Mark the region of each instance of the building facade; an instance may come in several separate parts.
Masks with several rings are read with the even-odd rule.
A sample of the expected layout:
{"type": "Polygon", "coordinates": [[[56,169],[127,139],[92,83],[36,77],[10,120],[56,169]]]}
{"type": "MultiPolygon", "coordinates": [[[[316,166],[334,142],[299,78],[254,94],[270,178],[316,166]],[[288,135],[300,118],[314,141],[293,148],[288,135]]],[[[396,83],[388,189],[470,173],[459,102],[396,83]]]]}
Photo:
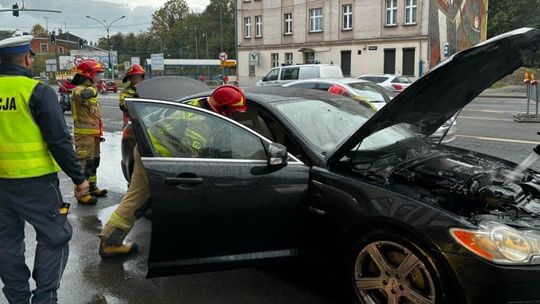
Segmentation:
{"type": "Polygon", "coordinates": [[[249,76],[260,79],[271,68],[282,64],[329,63],[340,65],[345,76],[356,76],[369,73],[378,73],[401,74],[416,78],[432,67],[458,50],[471,46],[485,39],[487,28],[487,0],[237,0],[238,70],[240,78],[249,76]]]}

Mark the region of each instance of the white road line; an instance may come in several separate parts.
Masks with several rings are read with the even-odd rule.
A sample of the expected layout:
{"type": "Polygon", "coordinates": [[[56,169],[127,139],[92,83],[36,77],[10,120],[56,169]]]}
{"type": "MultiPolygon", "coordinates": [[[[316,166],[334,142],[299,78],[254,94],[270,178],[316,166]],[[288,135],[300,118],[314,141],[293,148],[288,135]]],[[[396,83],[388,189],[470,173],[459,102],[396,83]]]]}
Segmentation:
{"type": "Polygon", "coordinates": [[[512,114],[519,113],[521,112],[513,111],[509,111],[491,110],[473,109],[468,109],[466,108],[462,110],[465,111],[471,111],[478,112],[495,113],[507,113],[512,114]]]}
{"type": "Polygon", "coordinates": [[[102,104],[101,108],[112,108],[120,110],[118,106],[103,106],[102,104]]]}
{"type": "Polygon", "coordinates": [[[540,144],[540,142],[534,141],[518,140],[502,138],[484,137],[480,136],[462,135],[456,135],[456,137],[461,138],[476,139],[490,141],[505,142],[514,143],[529,144],[536,145],[540,144]]]}
{"type": "Polygon", "coordinates": [[[479,120],[496,121],[506,121],[511,122],[514,120],[510,119],[494,118],[483,117],[467,116],[459,116],[458,119],[466,119],[479,120]]]}

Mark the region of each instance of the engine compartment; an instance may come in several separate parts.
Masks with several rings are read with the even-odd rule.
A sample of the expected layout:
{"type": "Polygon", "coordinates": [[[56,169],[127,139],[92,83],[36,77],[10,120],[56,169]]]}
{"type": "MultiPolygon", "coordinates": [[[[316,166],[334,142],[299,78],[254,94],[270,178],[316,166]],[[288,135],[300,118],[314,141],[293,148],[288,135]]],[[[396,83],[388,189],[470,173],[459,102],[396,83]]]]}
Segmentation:
{"type": "Polygon", "coordinates": [[[473,222],[495,217],[499,220],[508,221],[514,226],[529,226],[540,227],[540,176],[533,171],[516,172],[513,167],[504,162],[486,158],[470,153],[437,147],[421,146],[421,147],[401,149],[396,151],[387,152],[383,155],[372,152],[359,154],[352,159],[352,169],[356,174],[360,174],[371,181],[428,204],[441,207],[453,213],[470,218],[473,222]]]}

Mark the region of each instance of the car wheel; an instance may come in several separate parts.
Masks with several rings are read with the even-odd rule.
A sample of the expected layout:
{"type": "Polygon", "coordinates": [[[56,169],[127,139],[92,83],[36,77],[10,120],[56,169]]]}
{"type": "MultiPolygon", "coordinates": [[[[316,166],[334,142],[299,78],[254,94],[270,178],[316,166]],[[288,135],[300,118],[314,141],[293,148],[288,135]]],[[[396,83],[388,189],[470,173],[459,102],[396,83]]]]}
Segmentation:
{"type": "Polygon", "coordinates": [[[416,243],[397,233],[381,231],[371,231],[352,242],[347,259],[348,276],[352,286],[352,296],[355,303],[423,303],[442,303],[446,302],[443,298],[444,293],[441,274],[432,257],[416,243]]]}

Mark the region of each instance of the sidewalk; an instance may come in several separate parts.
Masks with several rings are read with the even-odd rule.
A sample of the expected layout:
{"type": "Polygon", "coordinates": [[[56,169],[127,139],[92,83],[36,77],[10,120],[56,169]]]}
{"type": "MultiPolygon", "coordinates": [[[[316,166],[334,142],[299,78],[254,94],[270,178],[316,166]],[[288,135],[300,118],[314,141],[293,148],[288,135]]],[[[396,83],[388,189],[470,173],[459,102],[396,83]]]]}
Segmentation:
{"type": "Polygon", "coordinates": [[[525,85],[508,85],[501,88],[493,89],[487,89],[479,95],[481,97],[494,98],[521,98],[526,99],[526,89],[525,85]]]}

